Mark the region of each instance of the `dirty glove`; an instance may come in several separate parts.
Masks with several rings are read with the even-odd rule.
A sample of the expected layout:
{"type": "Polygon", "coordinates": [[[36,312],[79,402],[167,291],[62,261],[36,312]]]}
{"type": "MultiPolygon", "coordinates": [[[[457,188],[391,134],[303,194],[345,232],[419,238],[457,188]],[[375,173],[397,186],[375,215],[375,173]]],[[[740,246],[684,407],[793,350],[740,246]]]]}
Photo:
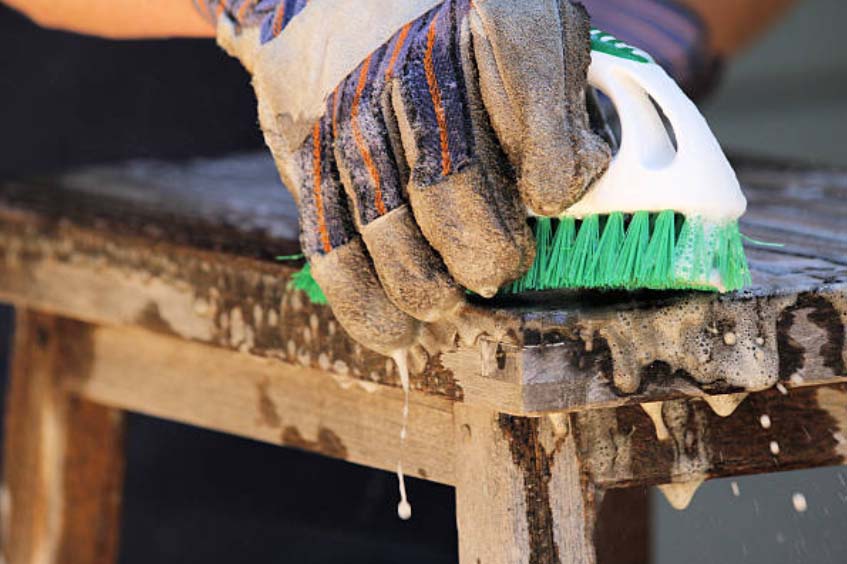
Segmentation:
{"type": "Polygon", "coordinates": [[[300,209],[302,247],[336,317],[354,339],[386,355],[415,343],[424,324],[458,315],[467,289],[486,297],[524,273],[532,263],[535,247],[526,214],[557,215],[580,198],[609,163],[610,149],[589,128],[585,105],[586,72],[590,60],[588,16],[581,7],[564,0],[332,0],[245,0],[212,3],[210,9],[217,17],[219,43],[251,71],[259,105],[259,119],[284,183],[294,194],[300,209]]]}

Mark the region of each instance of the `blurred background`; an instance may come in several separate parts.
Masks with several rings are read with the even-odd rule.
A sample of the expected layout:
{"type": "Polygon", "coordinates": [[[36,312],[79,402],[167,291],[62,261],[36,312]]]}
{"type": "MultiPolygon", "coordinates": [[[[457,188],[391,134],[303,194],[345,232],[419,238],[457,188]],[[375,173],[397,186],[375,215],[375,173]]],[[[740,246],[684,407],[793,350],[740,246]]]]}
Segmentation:
{"type": "MultiPolygon", "coordinates": [[[[121,563],[295,562],[300,563],[454,563],[457,550],[452,489],[411,479],[409,489],[416,516],[406,524],[395,518],[396,478],[392,475],[302,453],[139,416],[130,416],[121,563]]],[[[145,157],[176,159],[262,149],[252,92],[241,66],[221,52],[211,41],[113,42],[38,29],[11,10],[0,7],[0,176],[5,177],[128,158],[145,157]]],[[[842,47],[847,4],[842,0],[805,0],[755,46],[729,65],[723,83],[703,109],[727,151],[833,165],[847,165],[847,50],[842,47]]],[[[847,470],[823,469],[740,479],[705,483],[686,512],[676,512],[654,491],[653,551],[656,564],[847,562],[847,470]],[[808,511],[796,513],[790,498],[798,491],[808,499],[808,511]]],[[[11,324],[11,309],[3,307],[0,313],[1,356],[5,361],[11,324]]]]}

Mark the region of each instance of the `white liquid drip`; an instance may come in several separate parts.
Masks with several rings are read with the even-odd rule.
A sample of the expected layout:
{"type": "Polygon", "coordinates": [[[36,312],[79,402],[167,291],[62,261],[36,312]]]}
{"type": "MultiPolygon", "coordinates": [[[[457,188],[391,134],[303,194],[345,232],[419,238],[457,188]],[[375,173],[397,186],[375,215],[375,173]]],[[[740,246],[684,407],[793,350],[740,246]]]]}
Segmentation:
{"type": "Polygon", "coordinates": [[[654,426],[656,436],[659,441],[664,441],[670,438],[670,435],[662,416],[662,406],[663,402],[651,402],[641,404],[642,408],[650,418],[654,426]]]}
{"type": "Polygon", "coordinates": [[[704,400],[717,415],[721,417],[726,417],[730,416],[749,394],[745,392],[740,393],[709,396],[704,396],[704,400]]]}
{"type": "Polygon", "coordinates": [[[402,465],[402,463],[398,462],[397,469],[398,482],[399,486],[400,500],[397,507],[397,513],[399,518],[403,520],[407,520],[411,518],[412,510],[410,503],[408,501],[406,492],[404,475],[402,465]]]}
{"type": "Polygon", "coordinates": [[[397,510],[398,517],[403,520],[407,520],[411,518],[412,509],[407,497],[404,474],[402,464],[402,454],[407,434],[407,427],[409,412],[409,400],[410,384],[407,360],[407,354],[406,350],[398,350],[391,355],[396,364],[404,394],[402,422],[400,437],[401,442],[400,446],[401,458],[397,465],[397,473],[400,497],[400,502],[398,503],[397,510]]]}
{"type": "Polygon", "coordinates": [[[795,509],[798,513],[802,513],[806,511],[808,507],[807,501],[804,495],[800,492],[792,494],[792,503],[795,509]]]}
{"type": "Polygon", "coordinates": [[[658,486],[658,488],[666,498],[669,503],[674,509],[683,510],[688,507],[697,490],[704,481],[705,477],[700,477],[688,482],[663,484],[658,486]]]}

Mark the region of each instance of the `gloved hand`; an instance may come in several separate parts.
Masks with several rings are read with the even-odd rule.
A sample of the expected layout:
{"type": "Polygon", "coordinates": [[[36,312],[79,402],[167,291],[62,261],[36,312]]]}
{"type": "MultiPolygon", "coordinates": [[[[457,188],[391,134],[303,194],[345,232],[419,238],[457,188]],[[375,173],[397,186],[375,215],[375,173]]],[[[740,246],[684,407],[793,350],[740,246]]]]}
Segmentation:
{"type": "Polygon", "coordinates": [[[385,31],[380,8],[438,3],[433,0],[237,0],[228,2],[212,0],[209,10],[217,16],[219,43],[251,71],[259,105],[260,123],[283,180],[299,202],[302,244],[316,279],[338,319],[350,335],[369,348],[388,354],[414,344],[423,325],[461,312],[465,288],[488,298],[528,269],[534,257],[534,243],[526,214],[556,215],[579,199],[610,162],[610,149],[589,127],[585,101],[586,73],[590,58],[588,17],[584,10],[566,0],[461,0],[447,0],[396,27],[349,69],[344,69],[345,45],[354,50],[385,31]],[[341,69],[348,71],[326,90],[326,81],[341,69]]]}

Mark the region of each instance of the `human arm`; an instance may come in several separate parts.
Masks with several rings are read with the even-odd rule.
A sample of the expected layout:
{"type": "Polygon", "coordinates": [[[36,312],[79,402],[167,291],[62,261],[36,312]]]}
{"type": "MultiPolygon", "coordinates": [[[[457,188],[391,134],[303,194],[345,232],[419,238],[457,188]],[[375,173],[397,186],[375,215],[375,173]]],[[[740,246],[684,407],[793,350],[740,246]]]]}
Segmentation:
{"type": "Polygon", "coordinates": [[[180,37],[214,37],[215,29],[195,6],[193,0],[2,0],[9,6],[23,13],[40,26],[115,39],[134,39],[180,37]]]}
{"type": "Polygon", "coordinates": [[[717,53],[725,57],[734,55],[762,33],[796,3],[796,0],[684,0],[684,3],[700,15],[706,23],[710,34],[710,44],[717,53]]]}

